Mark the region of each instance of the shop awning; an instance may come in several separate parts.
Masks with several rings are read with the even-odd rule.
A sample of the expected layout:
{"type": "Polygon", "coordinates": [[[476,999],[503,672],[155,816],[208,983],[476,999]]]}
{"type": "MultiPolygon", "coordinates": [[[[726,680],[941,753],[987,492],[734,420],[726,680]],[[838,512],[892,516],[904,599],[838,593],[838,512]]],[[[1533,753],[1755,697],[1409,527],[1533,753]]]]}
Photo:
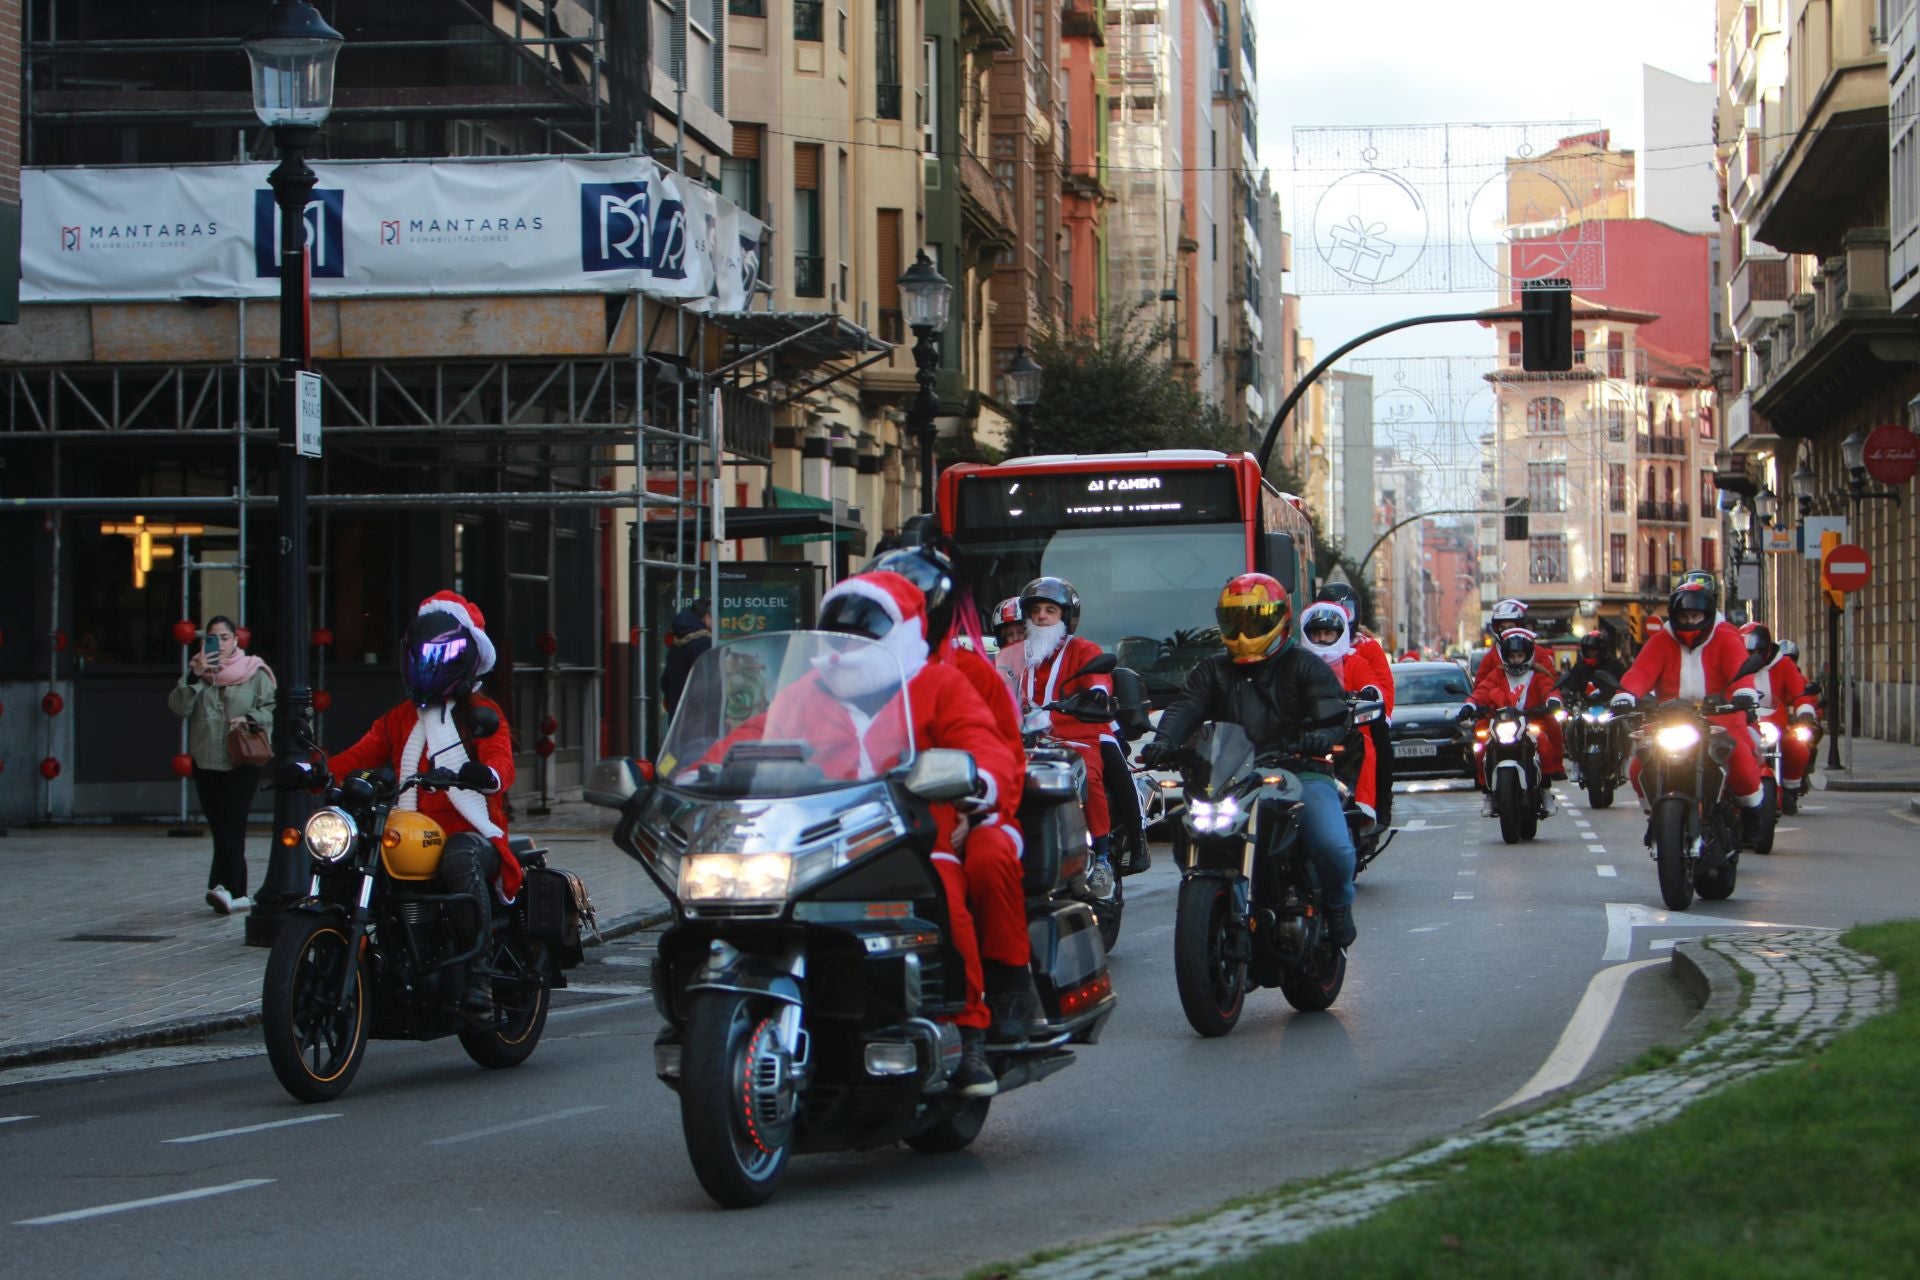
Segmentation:
{"type": "MultiPolygon", "coordinates": [[[[817,522],[817,528],[783,533],[780,537],[781,545],[798,545],[830,539],[854,544],[854,551],[865,553],[865,531],[856,510],[847,507],[842,515],[836,515],[835,503],[828,499],[774,486],[769,491],[773,506],[770,510],[788,518],[800,517],[817,522]]],[[[728,511],[728,536],[747,536],[733,534],[732,512],[728,511]]]]}

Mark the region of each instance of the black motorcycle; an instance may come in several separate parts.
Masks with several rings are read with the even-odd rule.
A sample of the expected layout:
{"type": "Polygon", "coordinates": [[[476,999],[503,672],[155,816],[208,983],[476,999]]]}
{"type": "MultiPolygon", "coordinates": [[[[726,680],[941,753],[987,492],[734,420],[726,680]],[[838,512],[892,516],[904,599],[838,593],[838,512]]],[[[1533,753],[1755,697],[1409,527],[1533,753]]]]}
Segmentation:
{"type": "Polygon", "coordinates": [[[1175,975],[1182,1008],[1194,1030],[1206,1037],[1226,1036],[1238,1023],[1248,990],[1277,986],[1295,1010],[1322,1012],[1335,1002],[1345,981],[1346,955],[1328,939],[1323,893],[1299,828],[1297,808],[1302,798],[1302,781],[1285,765],[1301,763],[1298,758],[1256,757],[1254,746],[1240,726],[1223,722],[1203,724],[1179,756],[1186,803],[1182,820],[1186,837],[1174,845],[1182,876],[1177,899],[1174,951],[1175,975]]]}
{"type": "Polygon", "coordinates": [[[1335,777],[1341,791],[1344,814],[1355,849],[1357,876],[1391,844],[1398,830],[1381,826],[1376,815],[1369,815],[1357,802],[1359,774],[1365,766],[1365,741],[1374,731],[1373,727],[1385,719],[1384,705],[1379,690],[1369,685],[1347,696],[1351,729],[1335,750],[1335,777]]]}
{"type": "Polygon", "coordinates": [[[1578,764],[1580,780],[1592,809],[1611,808],[1618,788],[1627,782],[1627,717],[1615,713],[1605,692],[1590,694],[1576,715],[1569,717],[1568,752],[1578,764]]]}
{"type": "Polygon", "coordinates": [[[1562,703],[1558,697],[1549,697],[1544,704],[1526,708],[1504,707],[1491,711],[1486,722],[1476,730],[1477,749],[1481,751],[1503,841],[1509,845],[1536,838],[1539,820],[1545,815],[1549,783],[1542,768],[1532,721],[1561,713],[1562,703]]]}
{"type": "MultiPolygon", "coordinates": [[[[866,1149],[900,1141],[921,1152],[957,1152],[981,1132],[991,1099],[960,1096],[950,1085],[963,1051],[953,1019],[965,1006],[963,969],[948,940],[948,915],[933,861],[936,805],[963,802],[981,787],[973,760],[965,752],[915,748],[898,693],[873,711],[855,760],[820,744],[825,676],[832,667],[895,662],[879,644],[849,635],[789,631],[718,643],[697,660],[655,766],[636,761],[606,761],[596,772],[587,799],[620,810],[614,838],[670,898],[676,920],[659,942],[651,986],[665,1026],[655,1041],[655,1074],[679,1094],[685,1146],[702,1187],[723,1207],[758,1206],[774,1194],[795,1154],[866,1149]]],[[[1036,1082],[1074,1062],[1070,1043],[1094,1043],[1116,1004],[1099,930],[1081,894],[1089,853],[1077,805],[1076,758],[1031,760],[1020,815],[1025,835],[1023,866],[1034,975],[1046,1022],[1045,1035],[988,1049],[1000,1093],[1036,1082]]]]}
{"type": "Polygon", "coordinates": [[[1709,718],[1745,711],[1738,705],[1713,701],[1675,700],[1650,706],[1642,727],[1634,733],[1635,752],[1641,764],[1640,785],[1650,813],[1645,842],[1656,863],[1663,902],[1674,911],[1687,910],[1696,895],[1715,901],[1729,897],[1736,887],[1743,818],[1727,789],[1727,763],[1736,749],[1731,732],[1709,718]]]}
{"type": "MultiPolygon", "coordinates": [[[[413,788],[449,789],[459,785],[456,774],[438,767],[397,782],[391,769],[357,771],[326,790],[325,803],[306,820],[300,839],[313,873],[308,897],[291,906],[267,959],[262,994],[262,1031],[271,1067],[286,1090],[302,1102],[330,1101],[345,1092],[360,1067],[369,1038],[427,1040],[456,1034],[468,1055],[483,1068],[513,1067],[529,1058],[544,1031],[551,990],[567,986],[563,970],[580,962],[583,894],[574,878],[545,866],[546,853],[524,838],[509,841],[526,874],[522,892],[512,906],[494,905],[484,929],[475,929],[473,897],[432,891],[446,835],[428,816],[393,807],[413,788]],[[470,965],[489,970],[497,1009],[490,1020],[475,1023],[457,1011],[470,965]]],[[[498,731],[498,715],[483,707],[472,715],[476,738],[498,731]]],[[[295,764],[280,785],[302,785],[307,775],[295,764]]]]}

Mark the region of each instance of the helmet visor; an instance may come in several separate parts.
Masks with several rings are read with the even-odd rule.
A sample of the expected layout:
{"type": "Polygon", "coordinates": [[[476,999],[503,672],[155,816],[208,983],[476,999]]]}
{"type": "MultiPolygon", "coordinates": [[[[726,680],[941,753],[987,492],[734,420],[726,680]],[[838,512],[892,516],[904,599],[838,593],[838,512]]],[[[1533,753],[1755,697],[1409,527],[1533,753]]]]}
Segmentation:
{"type": "Polygon", "coordinates": [[[1289,605],[1284,602],[1264,602],[1260,603],[1224,604],[1217,607],[1216,615],[1222,638],[1229,641],[1259,639],[1270,635],[1284,624],[1289,614],[1289,605]]]}
{"type": "Polygon", "coordinates": [[[818,630],[863,636],[876,640],[885,636],[894,626],[892,618],[878,602],[864,596],[845,594],[833,598],[823,606],[818,623],[818,630]]]}
{"type": "Polygon", "coordinates": [[[406,653],[404,678],[406,686],[416,702],[424,703],[444,700],[471,676],[477,659],[468,636],[461,630],[410,643],[406,653]]]}

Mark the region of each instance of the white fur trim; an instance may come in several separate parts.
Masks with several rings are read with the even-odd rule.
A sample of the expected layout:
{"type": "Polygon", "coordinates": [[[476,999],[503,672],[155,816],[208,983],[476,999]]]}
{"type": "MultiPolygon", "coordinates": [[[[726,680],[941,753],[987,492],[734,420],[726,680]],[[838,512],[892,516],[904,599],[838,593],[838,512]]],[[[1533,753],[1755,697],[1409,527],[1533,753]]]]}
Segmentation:
{"type": "Polygon", "coordinates": [[[937,852],[931,855],[931,860],[936,861],[945,861],[953,863],[957,865],[963,865],[961,858],[953,854],[942,852],[937,852]]]}
{"type": "Polygon", "coordinates": [[[1000,814],[996,813],[978,823],[982,827],[995,827],[1008,836],[1014,845],[1016,857],[1024,859],[1024,837],[1019,827],[1003,823],[1000,814]]]}
{"type": "MultiPolygon", "coordinates": [[[[433,766],[456,771],[470,760],[452,716],[450,704],[442,704],[439,708],[419,711],[400,757],[401,773],[408,774],[419,771],[426,756],[432,756],[433,766]]],[[[445,794],[457,812],[481,835],[490,840],[499,839],[506,833],[493,822],[483,795],[464,788],[450,788],[445,794]]],[[[420,790],[416,786],[401,796],[397,807],[409,811],[418,811],[420,790]]]]}

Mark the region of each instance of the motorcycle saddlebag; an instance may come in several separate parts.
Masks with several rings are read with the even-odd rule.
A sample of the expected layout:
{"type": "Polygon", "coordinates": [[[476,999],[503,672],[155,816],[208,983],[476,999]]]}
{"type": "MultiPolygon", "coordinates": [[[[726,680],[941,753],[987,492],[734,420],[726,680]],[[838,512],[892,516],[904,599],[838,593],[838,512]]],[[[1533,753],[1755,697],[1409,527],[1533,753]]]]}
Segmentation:
{"type": "Polygon", "coordinates": [[[593,906],[583,881],[574,873],[541,867],[526,870],[523,888],[526,906],[528,936],[555,944],[562,967],[571,967],[582,961],[582,926],[597,939],[598,933],[593,906]]]}
{"type": "Polygon", "coordinates": [[[1024,892],[1030,897],[1044,896],[1057,891],[1076,876],[1085,874],[1087,862],[1086,827],[1078,799],[1085,775],[1085,765],[1077,759],[1042,759],[1037,755],[1028,762],[1026,784],[1018,816],[1024,839],[1022,858],[1024,892]]]}

